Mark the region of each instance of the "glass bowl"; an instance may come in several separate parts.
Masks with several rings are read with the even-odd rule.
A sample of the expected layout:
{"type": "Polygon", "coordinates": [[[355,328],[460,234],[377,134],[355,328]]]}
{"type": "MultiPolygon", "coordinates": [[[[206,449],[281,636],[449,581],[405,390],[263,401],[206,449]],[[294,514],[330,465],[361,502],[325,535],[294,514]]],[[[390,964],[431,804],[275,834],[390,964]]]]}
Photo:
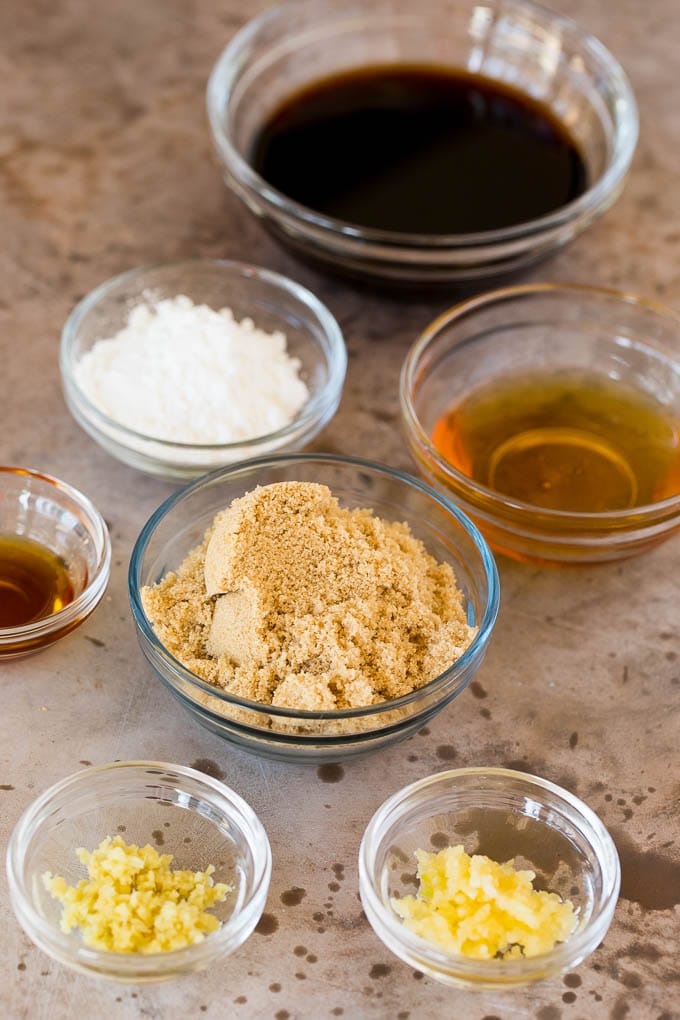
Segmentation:
{"type": "Polygon", "coordinates": [[[253,19],[230,41],[214,67],[207,88],[207,108],[214,146],[226,183],[271,232],[292,249],[334,271],[399,285],[479,285],[499,275],[521,269],[574,238],[613,203],[622,187],[637,142],[638,118],[634,95],[620,66],[603,45],[565,18],[527,0],[503,0],[492,4],[475,0],[437,0],[416,6],[409,0],[376,0],[368,5],[355,0],[300,0],[275,7],[253,19]],[[538,219],[498,230],[454,235],[401,233],[365,228],[323,216],[292,200],[269,185],[250,165],[253,142],[264,120],[291,94],[315,81],[355,68],[400,64],[463,69],[509,85],[546,104],[571,133],[581,149],[591,184],[579,198],[538,219]]]}
{"type": "Polygon", "coordinates": [[[258,459],[210,474],[179,491],[163,503],[143,528],[132,553],[129,572],[129,597],[142,651],[156,674],[194,718],[214,732],[243,749],[290,761],[335,761],[387,745],[414,733],[468,685],[483,659],[498,610],[498,577],[493,557],[476,527],[448,500],[409,475],[359,459],[328,455],[301,454],[258,459]],[[331,712],[301,711],[265,705],[232,695],[202,680],[178,662],[159,641],[144,610],[139,589],[155,583],[179,566],[189,551],[198,545],[217,512],[256,486],[292,480],[326,484],[344,507],[368,507],[385,520],[405,521],[437,561],[450,563],[466,600],[468,621],[479,628],[474,640],[461,657],[441,675],[409,695],[368,707],[331,712]]]}
{"type": "Polygon", "coordinates": [[[110,573],[111,549],[107,526],[102,516],[86,496],[66,483],[48,475],[20,467],[0,466],[0,536],[19,536],[35,541],[57,555],[66,566],[74,595],[73,600],[61,609],[47,616],[19,626],[0,627],[0,659],[19,657],[52,644],[82,624],[98,605],[106,589],[110,573]]]}
{"type": "Polygon", "coordinates": [[[10,898],[19,923],[37,946],[58,962],[87,975],[127,983],[158,982],[206,968],[238,948],[250,936],[264,909],[271,873],[271,851],[265,830],[248,804],[223,783],[186,766],[149,761],[118,762],[85,769],[53,785],[28,808],[15,827],[8,846],[7,865],[10,898]],[[223,923],[201,942],[176,950],[153,954],[123,953],[87,948],[77,929],[66,935],[60,928],[61,904],[45,888],[41,876],[48,871],[75,885],[86,873],[76,856],[76,848],[94,849],[105,837],[121,835],[128,844],[151,845],[174,857],[171,867],[200,871],[214,864],[214,881],[231,883],[234,889],[210,910],[223,923]]]}
{"type": "Polygon", "coordinates": [[[460,400],[491,382],[536,371],[584,371],[596,378],[617,380],[654,402],[676,424],[680,437],[680,317],[672,311],[629,294],[578,286],[540,284],[497,290],[459,304],[435,320],[410,349],[401,373],[401,409],[408,445],[424,477],[453,498],[476,521],[494,549],[526,561],[550,564],[609,561],[642,552],[667,538],[680,527],[680,477],[677,494],[648,505],[608,512],[581,513],[548,509],[514,500],[474,481],[452,466],[438,451],[430,438],[436,421],[460,400]]]}
{"type": "Polygon", "coordinates": [[[611,922],[620,887],[620,865],[615,845],[599,817],[573,794],[541,778],[511,770],[496,768],[464,768],[435,774],[403,788],[382,804],[366,827],[359,854],[360,895],[369,922],[385,945],[405,962],[444,983],[466,988],[507,988],[550,977],[574,968],[600,944],[611,922]],[[390,900],[413,892],[417,885],[415,849],[437,850],[461,843],[468,854],[481,853],[501,863],[514,858],[517,868],[529,868],[536,873],[535,888],[550,890],[571,901],[577,913],[577,926],[571,936],[548,953],[528,958],[480,960],[444,952],[407,930],[390,900]]]}
{"type": "Polygon", "coordinates": [[[311,292],[280,274],[246,264],[221,260],[200,259],[134,269],[99,285],[73,309],[63,329],[60,356],[63,391],[69,409],[82,428],[114,457],[150,475],[186,480],[219,466],[281,449],[298,450],[310,442],[334,414],[340,400],[346,369],[346,350],[342,334],[334,317],[311,292]],[[288,354],[301,362],[300,374],[311,395],[293,421],[278,431],[239,443],[204,445],[166,441],[127,428],[100,411],[84,393],[75,376],[75,368],[82,355],[100,339],[109,338],[125,326],[130,310],[141,303],[179,296],[186,295],[196,304],[205,304],[215,309],[231,308],[237,321],[251,316],[257,327],[269,332],[280,330],[286,335],[288,354]]]}

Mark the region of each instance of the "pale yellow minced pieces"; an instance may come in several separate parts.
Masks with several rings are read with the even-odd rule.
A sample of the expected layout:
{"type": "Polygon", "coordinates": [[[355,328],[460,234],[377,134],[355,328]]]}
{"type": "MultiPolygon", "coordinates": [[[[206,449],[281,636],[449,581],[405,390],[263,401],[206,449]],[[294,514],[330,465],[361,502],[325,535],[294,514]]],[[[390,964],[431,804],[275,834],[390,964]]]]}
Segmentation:
{"type": "Polygon", "coordinates": [[[326,486],[314,483],[284,482],[256,488],[218,514],[200,546],[190,553],[177,571],[141,591],[144,607],[162,644],[191,671],[235,695],[265,704],[296,709],[329,711],[366,706],[407,694],[438,676],[462,655],[477,631],[467,623],[464,600],[449,564],[436,562],[406,524],[382,520],[367,509],[344,509],[326,486]]]}
{"type": "Polygon", "coordinates": [[[172,854],[160,854],[151,846],[127,845],[121,837],[105,838],[92,853],[80,847],[75,853],[87,869],[88,877],[71,886],[61,877],[45,873],[42,878],[46,889],[64,905],[60,925],[65,933],[80,927],[83,941],[88,947],[117,952],[151,954],[177,949],[200,941],[220,927],[219,919],[206,911],[226,898],[232,887],[226,883],[213,883],[214,866],[210,865],[202,872],[171,869],[172,854]]]}
{"type": "Polygon", "coordinates": [[[565,941],[574,930],[577,920],[572,903],[554,893],[533,890],[534,871],[515,870],[512,861],[500,864],[483,855],[467,856],[461,844],[433,853],[421,850],[416,851],[420,884],[417,895],[392,900],[392,905],[410,931],[445,951],[479,959],[532,957],[552,950],[556,943],[565,941]]]}

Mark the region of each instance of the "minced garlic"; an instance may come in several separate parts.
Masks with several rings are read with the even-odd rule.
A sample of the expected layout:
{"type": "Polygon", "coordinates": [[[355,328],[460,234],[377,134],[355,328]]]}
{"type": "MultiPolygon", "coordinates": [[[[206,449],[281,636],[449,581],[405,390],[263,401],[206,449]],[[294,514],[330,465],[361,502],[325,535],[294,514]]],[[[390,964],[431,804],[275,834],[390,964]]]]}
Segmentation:
{"type": "Polygon", "coordinates": [[[216,903],[224,901],[232,886],[213,882],[214,865],[210,865],[203,871],[171,870],[172,854],[160,854],[151,846],[127,845],[121,837],[105,838],[92,853],[80,847],[75,853],[87,869],[88,877],[70,887],[62,876],[42,875],[45,888],[63,904],[60,928],[66,934],[76,927],[81,929],[84,943],[89,947],[117,952],[151,954],[177,949],[203,940],[206,934],[216,931],[220,925],[218,918],[205,912],[216,903]]]}
{"type": "Polygon", "coordinates": [[[556,893],[533,890],[535,874],[529,870],[515,870],[512,861],[500,864],[483,855],[468,856],[460,844],[432,853],[421,850],[416,851],[420,884],[417,895],[392,900],[392,905],[410,931],[445,951],[479,959],[532,957],[552,950],[557,942],[564,942],[574,930],[577,920],[572,903],[561,899],[556,893]]]}

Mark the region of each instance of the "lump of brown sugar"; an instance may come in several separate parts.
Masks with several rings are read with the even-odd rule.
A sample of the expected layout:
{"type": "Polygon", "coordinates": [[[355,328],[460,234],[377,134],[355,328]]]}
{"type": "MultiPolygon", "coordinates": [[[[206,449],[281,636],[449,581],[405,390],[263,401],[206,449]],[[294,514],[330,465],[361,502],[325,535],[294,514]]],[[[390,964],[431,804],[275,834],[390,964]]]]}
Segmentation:
{"type": "Polygon", "coordinates": [[[412,535],[406,524],[383,521],[367,509],[343,509],[326,486],[313,483],[283,482],[255,489],[218,514],[201,547],[192,551],[177,572],[141,592],[144,606],[158,636],[171,653],[196,674],[243,698],[296,709],[324,711],[365,706],[406,694],[436,677],[461,655],[476,633],[468,626],[462,597],[449,564],[438,563],[412,535]]]}

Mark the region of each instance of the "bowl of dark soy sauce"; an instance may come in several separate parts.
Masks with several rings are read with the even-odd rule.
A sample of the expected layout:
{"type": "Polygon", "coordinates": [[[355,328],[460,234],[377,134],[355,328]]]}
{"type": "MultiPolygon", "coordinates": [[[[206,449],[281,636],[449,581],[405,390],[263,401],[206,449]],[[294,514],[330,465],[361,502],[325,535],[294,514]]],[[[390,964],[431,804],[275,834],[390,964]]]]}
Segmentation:
{"type": "Polygon", "coordinates": [[[572,239],[610,206],[621,190],[637,142],[638,118],[634,96],[623,70],[604,46],[569,20],[525,0],[429,0],[420,6],[408,0],[377,0],[368,4],[339,0],[295,0],[265,12],[238,32],[218,59],[208,83],[207,104],[214,145],[227,183],[273,234],[293,250],[331,270],[393,285],[477,285],[524,268],[572,239]]]}

